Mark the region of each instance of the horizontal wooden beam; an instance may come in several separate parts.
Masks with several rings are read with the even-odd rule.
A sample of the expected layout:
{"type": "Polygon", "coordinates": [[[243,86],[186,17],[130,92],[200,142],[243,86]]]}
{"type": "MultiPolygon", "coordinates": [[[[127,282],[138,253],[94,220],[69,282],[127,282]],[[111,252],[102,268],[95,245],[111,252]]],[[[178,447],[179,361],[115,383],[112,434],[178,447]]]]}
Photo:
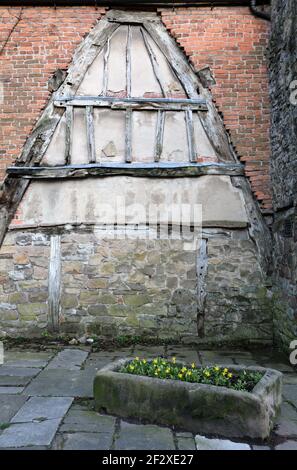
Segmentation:
{"type": "Polygon", "coordinates": [[[207,107],[205,99],[201,98],[193,99],[167,98],[121,98],[102,96],[77,96],[69,98],[56,97],[54,104],[56,107],[77,106],[83,107],[87,106],[100,107],[109,107],[113,109],[125,109],[129,108],[136,109],[158,109],[182,111],[186,108],[190,108],[194,111],[206,111],[207,107]]]}
{"type": "MultiPolygon", "coordinates": [[[[117,6],[127,6],[131,7],[144,6],[148,7],[150,6],[167,7],[169,8],[181,6],[185,7],[189,6],[207,6],[211,7],[216,6],[245,6],[250,4],[250,0],[174,0],[176,1],[156,0],[151,1],[149,0],[98,0],[97,1],[93,0],[1,0],[0,4],[7,6],[32,6],[39,7],[50,6],[54,7],[61,6],[88,6],[86,5],[95,6],[108,6],[112,7],[117,6]]],[[[264,4],[268,4],[270,0],[257,0],[258,5],[264,4]]]]}
{"type": "Polygon", "coordinates": [[[187,164],[179,163],[150,163],[146,164],[138,163],[110,163],[106,164],[73,165],[50,167],[8,167],[7,172],[10,176],[15,178],[38,179],[54,179],[96,177],[115,176],[151,177],[158,178],[164,177],[168,178],[175,177],[197,177],[207,175],[217,175],[244,176],[244,169],[243,165],[235,163],[191,163],[187,164]]]}

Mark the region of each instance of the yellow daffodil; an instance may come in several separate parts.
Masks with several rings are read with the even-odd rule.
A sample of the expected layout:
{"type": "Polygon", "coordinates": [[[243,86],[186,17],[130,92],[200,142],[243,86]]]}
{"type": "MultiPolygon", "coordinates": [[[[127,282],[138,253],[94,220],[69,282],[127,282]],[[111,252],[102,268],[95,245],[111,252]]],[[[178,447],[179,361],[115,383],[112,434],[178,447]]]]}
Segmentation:
{"type": "Polygon", "coordinates": [[[182,373],[186,372],[187,370],[186,366],[185,368],[184,366],[181,370],[182,373]]]}
{"type": "Polygon", "coordinates": [[[228,378],[232,378],[232,373],[229,373],[228,376],[228,378]]]}
{"type": "Polygon", "coordinates": [[[220,369],[218,366],[215,366],[214,369],[217,373],[220,369]]]}
{"type": "Polygon", "coordinates": [[[207,369],[205,372],[204,370],[204,373],[206,377],[210,377],[211,374],[210,373],[207,369]]]}
{"type": "Polygon", "coordinates": [[[174,356],[172,359],[173,364],[177,363],[176,362],[176,358],[174,356]]]}
{"type": "Polygon", "coordinates": [[[153,362],[155,364],[159,363],[158,362],[157,359],[154,359],[153,362]]]}
{"type": "Polygon", "coordinates": [[[142,362],[144,363],[142,364],[144,364],[148,363],[147,362],[144,358],[142,362]]]}
{"type": "Polygon", "coordinates": [[[134,370],[136,368],[132,365],[130,365],[130,370],[134,370]]]}
{"type": "Polygon", "coordinates": [[[191,367],[194,369],[196,366],[194,362],[191,364],[191,367]]]}
{"type": "Polygon", "coordinates": [[[170,369],[168,367],[165,372],[168,374],[169,372],[170,374],[170,369]]]}
{"type": "Polygon", "coordinates": [[[178,374],[178,376],[180,379],[184,377],[183,376],[182,374],[178,374]]]}
{"type": "Polygon", "coordinates": [[[139,357],[138,356],[134,359],[137,361],[139,361],[139,357]]]}
{"type": "Polygon", "coordinates": [[[156,373],[153,375],[158,376],[158,372],[154,372],[156,373]]]}

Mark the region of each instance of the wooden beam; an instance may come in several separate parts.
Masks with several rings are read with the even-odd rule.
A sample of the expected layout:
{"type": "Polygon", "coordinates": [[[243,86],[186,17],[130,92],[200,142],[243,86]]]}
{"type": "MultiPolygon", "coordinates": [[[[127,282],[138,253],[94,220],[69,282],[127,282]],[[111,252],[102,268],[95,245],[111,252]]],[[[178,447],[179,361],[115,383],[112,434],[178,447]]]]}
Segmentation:
{"type": "Polygon", "coordinates": [[[73,107],[71,106],[67,106],[66,109],[66,128],[65,149],[65,161],[66,165],[71,164],[72,139],[73,119],[73,107]]]}
{"type": "Polygon", "coordinates": [[[142,37],[152,65],[153,71],[157,81],[158,82],[162,92],[163,96],[166,97],[166,93],[165,88],[161,74],[160,68],[156,57],[150,45],[147,37],[147,33],[142,29],[144,28],[140,28],[141,30],[142,37]]]}
{"type": "Polygon", "coordinates": [[[93,107],[91,106],[86,106],[86,119],[87,139],[87,143],[88,159],[89,163],[96,163],[95,146],[94,128],[93,107]]]}
{"type": "Polygon", "coordinates": [[[157,163],[160,159],[162,153],[163,145],[164,126],[165,122],[165,115],[164,111],[158,110],[157,121],[156,137],[155,146],[155,150],[154,154],[155,156],[155,160],[157,163]]]}
{"type": "Polygon", "coordinates": [[[187,137],[188,143],[189,157],[189,161],[191,162],[195,162],[196,160],[196,149],[194,132],[193,119],[192,111],[191,109],[187,109],[185,113],[186,125],[187,137]]]}
{"type": "Polygon", "coordinates": [[[183,111],[187,108],[198,111],[207,111],[206,101],[202,98],[199,97],[195,99],[173,98],[163,97],[165,98],[140,98],[136,97],[124,98],[120,98],[105,96],[75,96],[73,97],[57,97],[54,102],[54,106],[65,108],[67,105],[85,107],[83,106],[106,107],[110,107],[113,109],[121,109],[125,107],[155,109],[179,110],[183,111]]]}
{"type": "Polygon", "coordinates": [[[49,270],[48,289],[48,312],[50,331],[59,331],[59,314],[60,306],[61,284],[61,235],[51,235],[50,256],[49,270]]]}
{"type": "Polygon", "coordinates": [[[104,61],[104,66],[103,64],[104,69],[103,76],[103,95],[107,95],[108,83],[108,62],[110,50],[110,38],[108,38],[105,46],[104,61]]]}
{"type": "Polygon", "coordinates": [[[91,176],[103,177],[108,176],[117,176],[150,177],[161,178],[165,177],[169,178],[184,177],[197,177],[207,175],[217,175],[244,176],[244,168],[242,164],[224,163],[165,163],[150,163],[146,164],[136,163],[116,163],[100,164],[78,165],[73,165],[57,167],[9,167],[6,172],[12,177],[17,178],[40,179],[84,178],[91,176]]]}
{"type": "Polygon", "coordinates": [[[127,34],[126,53],[126,89],[127,97],[130,98],[131,96],[131,33],[131,27],[129,24],[127,27],[127,34]]]}
{"type": "Polygon", "coordinates": [[[129,164],[132,160],[132,110],[130,109],[126,109],[125,122],[125,162],[129,164]]]}

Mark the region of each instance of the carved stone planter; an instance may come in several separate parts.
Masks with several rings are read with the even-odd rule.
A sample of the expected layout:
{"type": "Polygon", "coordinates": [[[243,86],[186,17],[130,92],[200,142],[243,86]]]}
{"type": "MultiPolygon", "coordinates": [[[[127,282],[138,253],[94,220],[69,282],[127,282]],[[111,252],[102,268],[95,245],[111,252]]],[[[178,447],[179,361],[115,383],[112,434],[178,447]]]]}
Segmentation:
{"type": "Polygon", "coordinates": [[[126,358],[110,364],[99,371],[94,380],[94,393],[96,409],[125,418],[136,418],[145,422],[172,426],[195,433],[215,434],[226,437],[235,437],[264,438],[268,437],[273,426],[274,419],[281,403],[282,387],[282,374],[276,370],[252,367],[228,366],[234,372],[246,369],[265,373],[252,392],[238,391],[219,386],[191,383],[176,380],[160,379],[117,372],[119,368],[130,360],[126,358]]]}

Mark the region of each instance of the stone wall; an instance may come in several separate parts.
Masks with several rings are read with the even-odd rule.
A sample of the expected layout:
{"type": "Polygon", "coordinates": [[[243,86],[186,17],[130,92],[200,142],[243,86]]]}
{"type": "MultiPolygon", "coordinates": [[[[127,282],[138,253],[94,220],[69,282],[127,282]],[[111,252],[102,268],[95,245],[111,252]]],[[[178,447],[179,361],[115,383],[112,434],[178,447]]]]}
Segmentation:
{"type": "MultiPolygon", "coordinates": [[[[59,331],[79,335],[85,332],[104,336],[139,335],[171,339],[184,342],[227,343],[258,342],[262,344],[272,340],[272,316],[264,280],[254,243],[250,240],[247,230],[208,229],[203,235],[206,245],[205,257],[201,256],[201,250],[185,250],[183,240],[113,240],[101,238],[93,227],[75,228],[71,225],[66,229],[60,229],[61,251],[61,275],[59,321],[59,331]],[[199,267],[204,267],[204,276],[199,276],[199,267]],[[201,294],[202,286],[205,291],[205,298],[201,294]]],[[[50,256],[50,233],[25,230],[13,230],[8,233],[0,253],[0,274],[2,282],[0,295],[1,331],[13,336],[39,334],[50,329],[51,321],[48,303],[48,271],[50,256]]]]}
{"type": "Polygon", "coordinates": [[[274,240],[274,286],[279,299],[275,313],[275,336],[277,342],[287,349],[291,340],[297,338],[297,289],[296,285],[297,277],[297,215],[296,211],[297,191],[297,161],[296,157],[297,139],[297,106],[290,102],[290,83],[297,78],[297,5],[295,0],[272,0],[272,31],[270,43],[270,89],[272,108],[271,137],[272,148],[271,171],[273,194],[273,205],[275,213],[275,219],[273,228],[274,240]]]}

